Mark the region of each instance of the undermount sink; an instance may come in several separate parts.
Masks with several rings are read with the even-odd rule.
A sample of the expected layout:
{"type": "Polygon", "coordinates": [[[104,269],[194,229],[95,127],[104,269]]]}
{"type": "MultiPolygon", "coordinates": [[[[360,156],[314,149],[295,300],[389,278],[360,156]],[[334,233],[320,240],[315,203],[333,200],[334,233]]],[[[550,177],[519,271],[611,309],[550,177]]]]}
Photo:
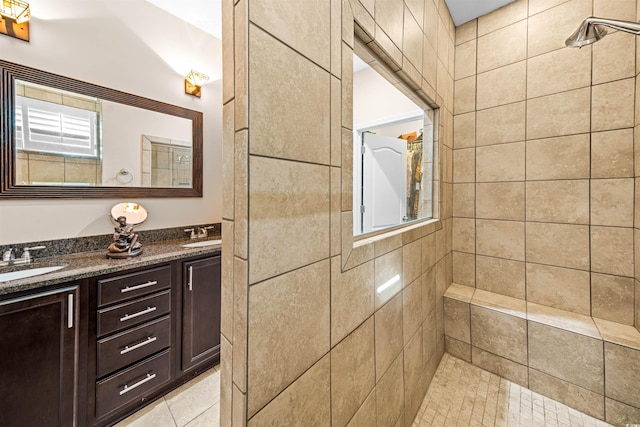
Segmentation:
{"type": "Polygon", "coordinates": [[[0,273],[0,282],[4,282],[35,276],[52,272],[66,267],[66,265],[59,265],[61,266],[41,267],[42,268],[27,269],[4,273],[0,273]]]}
{"type": "Polygon", "coordinates": [[[194,248],[210,246],[217,245],[219,245],[223,242],[220,240],[207,240],[205,241],[201,241],[182,245],[182,247],[187,248],[194,248]]]}

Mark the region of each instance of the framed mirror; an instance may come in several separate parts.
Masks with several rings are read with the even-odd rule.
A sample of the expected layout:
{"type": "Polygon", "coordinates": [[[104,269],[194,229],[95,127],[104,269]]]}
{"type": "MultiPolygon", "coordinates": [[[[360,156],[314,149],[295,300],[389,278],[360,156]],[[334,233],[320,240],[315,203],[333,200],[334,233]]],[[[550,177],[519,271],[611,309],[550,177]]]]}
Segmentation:
{"type": "Polygon", "coordinates": [[[200,112],[111,89],[9,62],[0,60],[1,79],[0,84],[1,107],[0,120],[0,198],[112,198],[135,197],[202,197],[203,116],[200,112]]]}

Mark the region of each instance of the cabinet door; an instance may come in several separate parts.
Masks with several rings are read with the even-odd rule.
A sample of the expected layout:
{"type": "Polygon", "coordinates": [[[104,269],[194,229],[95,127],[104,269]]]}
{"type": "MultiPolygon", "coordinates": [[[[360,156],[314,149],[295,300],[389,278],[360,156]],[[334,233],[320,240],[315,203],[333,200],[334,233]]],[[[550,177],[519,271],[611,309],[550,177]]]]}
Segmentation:
{"type": "Polygon", "coordinates": [[[186,371],[197,365],[218,355],[220,350],[220,334],[221,256],[216,256],[210,258],[183,263],[183,290],[182,303],[183,307],[182,324],[182,370],[186,371]]]}
{"type": "Polygon", "coordinates": [[[0,377],[2,384],[0,388],[0,412],[3,426],[74,426],[74,408],[76,400],[77,366],[75,362],[78,338],[77,315],[78,286],[74,286],[53,291],[10,300],[0,303],[0,377]]]}

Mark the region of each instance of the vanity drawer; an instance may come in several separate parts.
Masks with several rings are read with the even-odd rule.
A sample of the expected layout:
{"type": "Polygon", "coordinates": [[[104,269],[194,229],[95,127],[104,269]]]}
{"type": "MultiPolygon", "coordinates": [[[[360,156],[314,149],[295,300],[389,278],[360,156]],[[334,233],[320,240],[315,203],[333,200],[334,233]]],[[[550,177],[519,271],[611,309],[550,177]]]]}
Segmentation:
{"type": "Polygon", "coordinates": [[[121,372],[104,380],[97,382],[96,387],[96,417],[99,418],[124,405],[141,397],[168,382],[170,378],[170,349],[167,350],[121,372]]]}
{"type": "Polygon", "coordinates": [[[171,267],[169,265],[106,279],[102,279],[98,281],[98,306],[103,306],[114,303],[127,300],[152,293],[169,288],[171,284],[171,267]]]}
{"type": "Polygon", "coordinates": [[[141,324],[152,319],[163,315],[169,313],[171,300],[170,289],[166,291],[137,299],[133,301],[102,309],[98,311],[98,329],[97,333],[99,337],[134,326],[141,324]]]}
{"type": "Polygon", "coordinates": [[[101,377],[146,357],[169,346],[170,345],[171,327],[170,316],[164,317],[137,327],[122,333],[98,341],[97,346],[97,377],[101,377]]]}

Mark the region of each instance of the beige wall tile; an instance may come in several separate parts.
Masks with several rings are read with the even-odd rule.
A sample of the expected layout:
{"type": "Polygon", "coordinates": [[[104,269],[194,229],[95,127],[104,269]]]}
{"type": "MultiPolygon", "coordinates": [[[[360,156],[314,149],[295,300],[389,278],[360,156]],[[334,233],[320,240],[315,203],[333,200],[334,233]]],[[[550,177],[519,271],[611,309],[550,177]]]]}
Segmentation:
{"type": "Polygon", "coordinates": [[[525,230],[524,223],[519,221],[505,221],[483,220],[476,220],[477,232],[477,237],[476,250],[479,255],[485,255],[508,259],[524,261],[525,257],[525,230]]]}
{"type": "Polygon", "coordinates": [[[247,261],[235,257],[233,261],[234,274],[233,272],[234,281],[232,314],[233,316],[233,361],[232,371],[234,384],[238,387],[242,393],[247,393],[247,364],[248,338],[248,291],[247,268],[247,261]]]}
{"type": "Polygon", "coordinates": [[[640,351],[610,343],[605,343],[604,351],[605,365],[605,374],[607,379],[605,393],[608,397],[640,409],[640,385],[637,380],[640,375],[640,351]]]}
{"type": "Polygon", "coordinates": [[[435,233],[431,233],[422,239],[422,265],[425,270],[429,269],[435,265],[436,261],[436,246],[435,233]]]}
{"type": "Polygon", "coordinates": [[[516,298],[525,299],[525,263],[523,262],[498,258],[477,255],[476,258],[476,288],[516,298]]]}
{"type": "Polygon", "coordinates": [[[591,315],[590,286],[590,273],[585,271],[528,263],[526,269],[527,291],[527,301],[586,315],[591,315]]]}
{"type": "MultiPolygon", "coordinates": [[[[477,20],[474,19],[455,28],[455,42],[456,46],[471,40],[475,39],[477,36],[477,20]]],[[[424,3],[430,3],[428,1],[424,3]]]]}
{"type": "Polygon", "coordinates": [[[422,329],[423,339],[422,337],[423,347],[423,353],[424,361],[426,362],[436,354],[437,350],[438,342],[442,340],[442,336],[437,335],[436,315],[436,311],[434,308],[427,316],[423,324],[422,329]]]}
{"type": "Polygon", "coordinates": [[[373,318],[369,318],[366,322],[331,350],[331,395],[332,399],[331,410],[331,425],[346,425],[373,389],[375,385],[374,323],[373,318]]]}
{"type": "MultiPolygon", "coordinates": [[[[593,84],[598,84],[628,78],[634,77],[635,73],[635,36],[624,32],[614,32],[616,33],[610,34],[592,47],[593,51],[593,84]]],[[[606,16],[611,16],[611,12],[607,12],[606,16]]],[[[629,2],[619,2],[622,3],[631,3],[629,2]]]]}
{"type": "Polygon", "coordinates": [[[476,218],[522,221],[525,219],[524,213],[525,201],[525,186],[524,182],[510,182],[506,183],[482,183],[476,184],[476,218]]]}
{"type": "Polygon", "coordinates": [[[591,88],[583,88],[528,100],[527,105],[527,138],[532,139],[561,136],[589,132],[590,128],[590,98],[591,88]]]}
{"type": "Polygon", "coordinates": [[[600,419],[604,418],[604,398],[602,395],[546,374],[534,369],[529,369],[529,382],[531,390],[554,399],[589,415],[600,419]]]}
{"type": "Polygon", "coordinates": [[[232,420],[236,420],[240,425],[242,427],[246,426],[247,424],[246,416],[247,412],[247,394],[241,392],[235,384],[232,384],[232,420]],[[237,420],[241,420],[239,422],[237,420]]]}
{"type": "Polygon", "coordinates": [[[376,22],[396,46],[401,49],[402,48],[403,28],[403,22],[404,4],[402,0],[393,0],[389,1],[375,0],[374,15],[376,22]]]}
{"type": "Polygon", "coordinates": [[[331,89],[331,111],[330,126],[331,138],[330,145],[331,149],[330,158],[332,166],[341,166],[342,154],[342,106],[341,93],[342,89],[340,80],[332,76],[330,85],[331,89]]]}
{"type": "Polygon", "coordinates": [[[233,326],[234,276],[234,264],[233,241],[233,230],[234,224],[232,221],[222,220],[222,233],[225,237],[222,246],[221,263],[222,261],[221,306],[221,320],[220,324],[221,334],[225,336],[229,341],[233,341],[233,326]]]}
{"type": "MultiPolygon", "coordinates": [[[[422,291],[422,310],[425,315],[425,319],[428,319],[430,315],[435,315],[436,299],[436,268],[432,268],[426,273],[422,277],[423,288],[422,291]]],[[[435,329],[435,322],[434,324],[434,331],[435,329]]]]}
{"type": "Polygon", "coordinates": [[[527,23],[525,19],[516,23],[479,37],[477,41],[477,72],[481,73],[507,65],[527,59],[526,58],[526,51],[527,23]]]}
{"type": "Polygon", "coordinates": [[[475,215],[475,184],[471,183],[465,184],[453,184],[453,215],[456,217],[466,217],[473,218],[475,215]]]}
{"type": "Polygon", "coordinates": [[[252,415],[279,393],[330,350],[330,268],[329,261],[325,260],[253,286],[249,289],[248,382],[248,412],[252,415]],[[304,346],[300,347],[300,342],[306,342],[304,346]],[[300,322],[303,317],[309,321],[300,322]],[[314,339],[308,340],[311,335],[314,339]]]}
{"type": "Polygon", "coordinates": [[[477,75],[477,109],[483,109],[525,100],[526,96],[526,61],[522,61],[499,68],[477,75]]]}
{"type": "Polygon", "coordinates": [[[529,321],[528,325],[529,349],[529,367],[600,394],[604,394],[604,375],[603,342],[598,339],[592,338],[529,321]],[[572,357],[565,357],[570,353],[572,357]]]}
{"type": "Polygon", "coordinates": [[[375,313],[375,337],[376,381],[380,380],[394,360],[402,350],[404,344],[403,337],[403,299],[401,293],[397,295],[375,313]]]}
{"type": "Polygon", "coordinates": [[[620,178],[633,176],[634,158],[634,133],[633,129],[622,129],[610,131],[591,133],[591,174],[592,178],[620,178]]]}
{"type": "Polygon", "coordinates": [[[404,377],[405,415],[407,419],[413,420],[421,406],[424,395],[420,384],[422,377],[424,364],[423,359],[422,330],[417,332],[406,345],[403,352],[404,360],[404,377]]]}
{"type": "Polygon", "coordinates": [[[527,364],[527,324],[525,319],[509,315],[474,305],[471,305],[471,345],[518,363],[523,364],[527,364]]]}
{"type": "MultiPolygon", "coordinates": [[[[330,37],[331,33],[330,20],[331,14],[330,3],[319,0],[306,1],[291,5],[285,0],[260,0],[252,3],[249,9],[250,20],[323,67],[328,70],[330,66],[330,37]],[[299,25],[299,22],[306,22],[309,15],[315,17],[306,25],[299,25]]],[[[252,49],[252,56],[258,52],[252,49]]],[[[252,72],[257,71],[252,66],[252,72]]]]}
{"type": "Polygon", "coordinates": [[[634,275],[633,228],[606,227],[591,226],[591,270],[595,272],[606,273],[631,277],[634,275]]]}
{"type": "Polygon", "coordinates": [[[30,170],[29,179],[32,182],[64,183],[64,162],[51,161],[29,160],[29,166],[30,170]]]}
{"type": "MultiPolygon", "coordinates": [[[[251,26],[249,33],[249,47],[251,51],[249,66],[251,70],[249,74],[249,116],[251,131],[250,154],[257,154],[325,164],[330,164],[330,74],[310,61],[295,52],[255,26],[251,26]],[[307,140],[314,140],[315,144],[306,144],[307,140]]],[[[325,7],[328,16],[329,7],[325,7]]],[[[287,2],[277,1],[278,4],[287,2]]]]}
{"type": "Polygon", "coordinates": [[[576,179],[590,178],[590,134],[584,134],[555,138],[527,141],[526,148],[526,180],[576,179]]]}
{"type": "Polygon", "coordinates": [[[251,255],[249,270],[249,281],[253,283],[313,262],[329,256],[329,200],[330,196],[329,175],[329,167],[258,157],[250,157],[250,172],[251,176],[249,192],[249,220],[252,225],[249,231],[249,248],[251,255]],[[301,235],[313,235],[313,243],[305,239],[300,239],[301,235]],[[273,187],[273,183],[278,183],[277,189],[273,187]]]}
{"type": "Polygon", "coordinates": [[[444,333],[446,336],[468,344],[471,342],[470,331],[471,324],[470,315],[470,305],[471,304],[449,298],[444,298],[444,333]]]}
{"type": "Polygon", "coordinates": [[[528,387],[528,367],[510,360],[485,351],[472,345],[472,363],[477,366],[483,369],[496,374],[505,379],[520,385],[524,387],[528,387]]]}
{"type": "Polygon", "coordinates": [[[640,409],[636,408],[608,398],[605,399],[606,423],[607,422],[613,425],[621,425],[632,424],[636,422],[640,419],[640,409]]]}
{"type": "Polygon", "coordinates": [[[475,110],[476,106],[476,76],[473,76],[455,81],[454,108],[454,114],[460,114],[470,112],[475,110]]]}
{"type": "Polygon", "coordinates": [[[476,233],[475,219],[455,218],[453,220],[453,227],[452,246],[453,250],[471,253],[475,253],[476,241],[475,233],[476,233]]]}
{"type": "Polygon", "coordinates": [[[475,75],[476,73],[476,49],[477,43],[475,39],[459,45],[455,49],[455,80],[457,80],[475,75]]]}
{"type": "Polygon", "coordinates": [[[444,338],[446,352],[453,356],[463,360],[467,362],[471,363],[471,345],[467,343],[459,341],[455,339],[445,336],[445,340],[444,338]]]}
{"type": "Polygon", "coordinates": [[[457,115],[454,118],[454,149],[475,147],[476,127],[476,115],[475,111],[470,113],[457,115]]]}
{"type": "Polygon", "coordinates": [[[590,86],[591,84],[591,51],[586,47],[585,49],[561,49],[530,58],[527,62],[527,97],[532,98],[590,86]]]}
{"type": "Polygon", "coordinates": [[[476,145],[480,146],[522,141],[525,139],[525,108],[526,104],[524,101],[483,110],[477,112],[476,137],[476,145]]]}
{"type": "Polygon", "coordinates": [[[306,425],[321,426],[329,426],[331,417],[330,413],[332,406],[330,372],[332,364],[328,354],[308,370],[257,414],[249,420],[248,426],[281,425],[294,425],[299,420],[304,418],[306,425]]]}
{"type": "MultiPolygon", "coordinates": [[[[423,43],[423,58],[422,73],[425,80],[428,84],[435,88],[437,84],[437,72],[438,64],[436,51],[435,49],[426,37],[423,43]]],[[[433,95],[432,98],[435,98],[435,90],[433,95]]]]}
{"type": "Polygon", "coordinates": [[[632,78],[599,85],[592,87],[592,92],[591,127],[592,131],[598,131],[623,128],[629,128],[634,126],[635,80],[632,78]]]}
{"type": "Polygon", "coordinates": [[[632,278],[592,273],[591,280],[592,314],[595,317],[627,325],[633,325],[634,319],[634,279],[632,278]]]}
{"type": "Polygon", "coordinates": [[[453,251],[453,282],[459,284],[474,287],[475,285],[475,255],[461,252],[457,252],[453,251]]]}
{"type": "Polygon", "coordinates": [[[347,425],[349,427],[365,427],[375,425],[376,419],[376,403],[375,396],[376,394],[374,389],[370,394],[347,425]]]}
{"type": "Polygon", "coordinates": [[[404,404],[403,369],[403,355],[401,352],[395,359],[389,368],[376,384],[377,426],[393,427],[403,411],[404,404]]]}
{"type": "MultiPolygon", "coordinates": [[[[557,6],[547,9],[542,12],[530,17],[528,23],[528,55],[531,57],[554,50],[565,48],[565,39],[576,30],[584,18],[592,15],[592,0],[573,0],[563,2],[557,6]]],[[[549,7],[549,1],[545,0],[540,7],[549,7]]]]}
{"type": "Polygon", "coordinates": [[[416,240],[408,244],[405,244],[402,249],[403,265],[403,272],[402,277],[404,281],[405,285],[407,285],[418,279],[422,272],[421,259],[421,251],[422,243],[420,240],[416,240]]]}
{"type": "Polygon", "coordinates": [[[410,12],[408,8],[405,5],[404,20],[404,29],[402,50],[405,57],[412,63],[415,68],[422,69],[423,57],[423,43],[424,35],[420,25],[410,12]]]}
{"type": "Polygon", "coordinates": [[[594,225],[604,225],[626,227],[633,227],[634,219],[634,178],[627,178],[625,179],[603,179],[591,180],[591,223],[594,225]]]}
{"type": "Polygon", "coordinates": [[[352,269],[342,272],[341,265],[341,257],[337,256],[331,259],[331,336],[332,346],[336,344],[352,331],[374,312],[374,262],[370,261],[352,269]]]}
{"type": "Polygon", "coordinates": [[[528,262],[538,263],[585,270],[589,270],[589,226],[582,225],[557,224],[528,222],[526,229],[526,257],[528,262]]]}
{"type": "Polygon", "coordinates": [[[403,295],[403,329],[404,343],[405,345],[418,330],[424,319],[422,308],[423,299],[422,298],[423,282],[421,278],[419,278],[404,289],[402,293],[403,295]]]}
{"type": "Polygon", "coordinates": [[[529,3],[529,16],[531,16],[546,10],[550,8],[562,4],[567,0],[537,0],[529,3]]]}
{"type": "Polygon", "coordinates": [[[605,0],[594,0],[593,4],[594,16],[606,16],[611,18],[609,19],[617,19],[631,21],[636,20],[636,8],[632,1],[623,1],[612,3],[605,0]]]}
{"type": "MultiPolygon", "coordinates": [[[[234,115],[234,102],[232,101],[223,106],[223,128],[222,167],[222,176],[224,177],[222,185],[223,200],[222,207],[223,211],[222,214],[223,218],[230,219],[234,219],[234,195],[235,175],[234,177],[235,166],[234,162],[235,156],[234,115]]],[[[233,253],[233,248],[230,249],[233,253]]]]}
{"type": "Polygon", "coordinates": [[[376,310],[388,301],[402,289],[404,281],[403,272],[403,250],[400,248],[379,257],[374,260],[375,278],[375,287],[376,289],[397,275],[400,275],[400,280],[380,293],[375,292],[375,308],[376,310]]]}
{"type": "Polygon", "coordinates": [[[454,167],[453,172],[453,182],[459,183],[462,182],[474,182],[476,178],[475,171],[476,163],[475,148],[469,148],[467,149],[453,150],[454,167]]]}
{"type": "Polygon", "coordinates": [[[526,182],[526,205],[527,209],[526,216],[528,221],[550,222],[580,224],[589,224],[589,180],[557,180],[553,181],[540,181],[526,182]]]}
{"type": "Polygon", "coordinates": [[[234,146],[234,181],[234,248],[234,254],[239,257],[247,260],[248,238],[248,219],[249,215],[248,208],[249,189],[248,187],[249,165],[248,152],[249,138],[247,129],[235,133],[234,146]]]}
{"type": "Polygon", "coordinates": [[[523,1],[516,1],[505,6],[492,13],[482,16],[478,18],[478,37],[483,35],[521,20],[527,18],[527,2],[523,1]]]}
{"type": "Polygon", "coordinates": [[[510,181],[524,181],[525,175],[525,142],[516,142],[518,143],[503,144],[476,148],[476,174],[477,182],[510,181]]]}

